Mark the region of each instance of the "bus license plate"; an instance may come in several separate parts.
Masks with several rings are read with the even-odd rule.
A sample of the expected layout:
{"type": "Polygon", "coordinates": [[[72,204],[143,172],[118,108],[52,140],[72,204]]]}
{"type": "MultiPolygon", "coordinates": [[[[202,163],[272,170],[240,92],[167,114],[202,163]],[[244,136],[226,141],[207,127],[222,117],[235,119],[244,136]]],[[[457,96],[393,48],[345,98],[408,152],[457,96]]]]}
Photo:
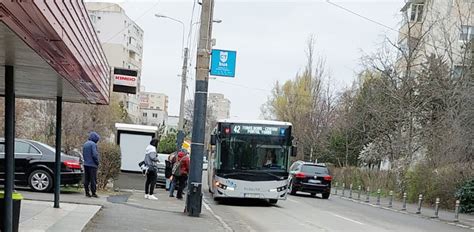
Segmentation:
{"type": "Polygon", "coordinates": [[[260,194],[252,193],[245,193],[244,196],[246,198],[259,198],[260,196],[260,194]]]}
{"type": "Polygon", "coordinates": [[[309,183],[318,184],[322,183],[321,182],[320,180],[315,180],[311,179],[310,178],[309,183]]]}

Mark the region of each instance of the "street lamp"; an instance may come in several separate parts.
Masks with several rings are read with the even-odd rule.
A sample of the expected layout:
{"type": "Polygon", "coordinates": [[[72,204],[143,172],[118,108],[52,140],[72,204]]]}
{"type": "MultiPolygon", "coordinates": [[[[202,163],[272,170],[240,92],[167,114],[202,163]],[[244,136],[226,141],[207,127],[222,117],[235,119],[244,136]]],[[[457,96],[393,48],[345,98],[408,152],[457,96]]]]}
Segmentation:
{"type": "Polygon", "coordinates": [[[180,23],[182,27],[182,49],[180,50],[184,51],[184,45],[185,29],[185,24],[181,21],[177,19],[171,17],[165,16],[167,15],[155,14],[155,17],[161,18],[165,18],[176,22],[180,23]]]}

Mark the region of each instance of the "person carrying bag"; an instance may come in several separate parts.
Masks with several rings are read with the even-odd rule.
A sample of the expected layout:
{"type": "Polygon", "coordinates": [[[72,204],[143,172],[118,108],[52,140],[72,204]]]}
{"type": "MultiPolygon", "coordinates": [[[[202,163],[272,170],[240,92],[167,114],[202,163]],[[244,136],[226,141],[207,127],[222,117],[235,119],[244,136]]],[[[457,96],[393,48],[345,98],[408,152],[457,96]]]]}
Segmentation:
{"type": "Polygon", "coordinates": [[[189,165],[190,161],[189,157],[186,153],[182,151],[178,153],[178,157],[176,162],[173,167],[172,173],[178,188],[176,199],[182,199],[183,197],[182,196],[184,188],[185,188],[188,177],[189,169],[189,165]]]}
{"type": "Polygon", "coordinates": [[[154,190],[156,186],[157,178],[157,172],[158,168],[157,166],[157,162],[159,162],[157,151],[158,139],[155,138],[150,141],[150,145],[148,145],[146,149],[144,163],[146,170],[145,195],[145,199],[155,200],[159,199],[153,195],[154,190]]]}

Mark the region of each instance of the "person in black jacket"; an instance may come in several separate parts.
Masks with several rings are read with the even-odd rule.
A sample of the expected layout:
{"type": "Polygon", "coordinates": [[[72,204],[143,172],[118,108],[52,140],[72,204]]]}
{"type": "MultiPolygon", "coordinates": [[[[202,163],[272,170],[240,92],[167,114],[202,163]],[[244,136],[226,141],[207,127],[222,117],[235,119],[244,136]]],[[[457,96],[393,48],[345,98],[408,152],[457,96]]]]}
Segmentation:
{"type": "Polygon", "coordinates": [[[175,156],[175,152],[171,154],[170,154],[168,158],[165,162],[165,170],[166,186],[165,185],[166,191],[169,191],[171,183],[172,170],[173,164],[171,159],[175,156]]]}
{"type": "Polygon", "coordinates": [[[100,136],[95,132],[90,132],[88,141],[84,143],[83,147],[84,171],[84,183],[85,195],[88,197],[98,197],[96,193],[97,176],[97,172],[99,165],[99,154],[97,146],[98,141],[100,140],[100,136]]]}

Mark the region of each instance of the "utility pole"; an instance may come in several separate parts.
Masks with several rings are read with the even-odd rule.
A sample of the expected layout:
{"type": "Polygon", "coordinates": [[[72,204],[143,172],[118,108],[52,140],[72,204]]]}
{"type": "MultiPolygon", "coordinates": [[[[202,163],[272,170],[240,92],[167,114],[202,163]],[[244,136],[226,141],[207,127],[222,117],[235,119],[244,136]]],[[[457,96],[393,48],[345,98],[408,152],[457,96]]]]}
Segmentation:
{"type": "Polygon", "coordinates": [[[200,32],[197,52],[196,69],[196,79],[193,124],[192,136],[190,169],[187,195],[186,210],[189,216],[197,217],[201,214],[202,200],[202,169],[205,141],[205,130],[207,103],[209,72],[210,48],[210,41],[212,30],[212,22],[214,2],[213,0],[202,0],[200,32]]]}
{"type": "Polygon", "coordinates": [[[179,120],[178,125],[177,144],[177,148],[178,150],[182,148],[182,143],[183,145],[185,135],[184,132],[184,112],[185,96],[187,85],[187,76],[188,56],[188,48],[184,48],[184,56],[182,69],[182,73],[181,75],[182,79],[181,94],[180,103],[179,120]]]}

